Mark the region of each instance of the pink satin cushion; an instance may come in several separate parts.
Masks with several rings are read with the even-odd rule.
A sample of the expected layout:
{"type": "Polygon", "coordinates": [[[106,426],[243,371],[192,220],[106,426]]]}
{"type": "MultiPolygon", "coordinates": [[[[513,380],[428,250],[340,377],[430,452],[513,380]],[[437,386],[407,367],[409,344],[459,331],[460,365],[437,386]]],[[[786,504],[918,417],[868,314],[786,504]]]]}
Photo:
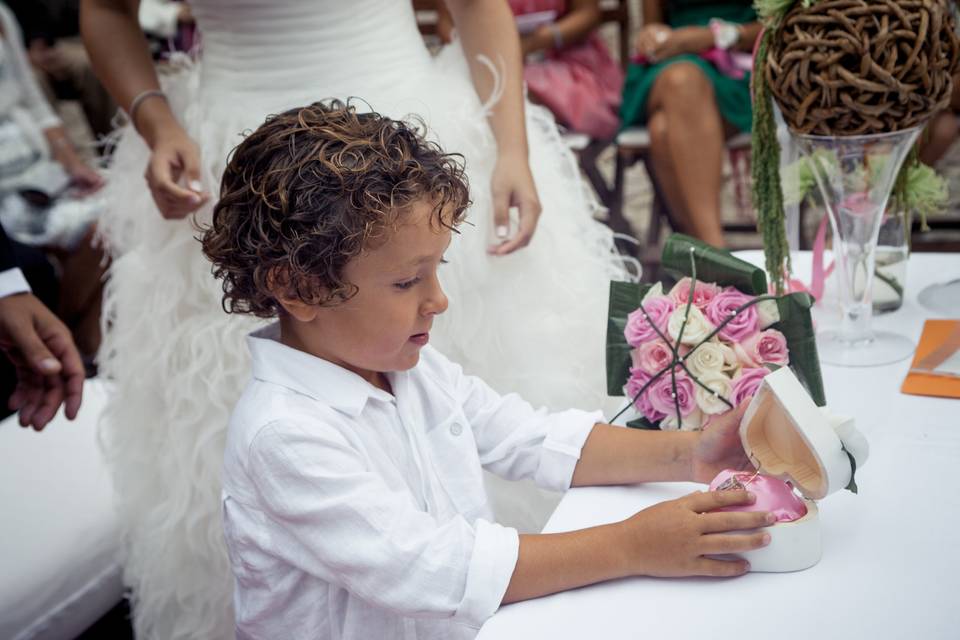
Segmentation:
{"type": "Polygon", "coordinates": [[[718,511],[765,511],[773,513],[776,517],[778,522],[790,522],[802,518],[807,512],[807,508],[803,500],[794,493],[789,484],[782,480],[761,474],[754,477],[753,473],[728,469],[719,473],[710,484],[710,491],[715,490],[726,481],[735,475],[745,489],[756,495],[756,502],[751,505],[733,506],[720,509],[718,511]]]}

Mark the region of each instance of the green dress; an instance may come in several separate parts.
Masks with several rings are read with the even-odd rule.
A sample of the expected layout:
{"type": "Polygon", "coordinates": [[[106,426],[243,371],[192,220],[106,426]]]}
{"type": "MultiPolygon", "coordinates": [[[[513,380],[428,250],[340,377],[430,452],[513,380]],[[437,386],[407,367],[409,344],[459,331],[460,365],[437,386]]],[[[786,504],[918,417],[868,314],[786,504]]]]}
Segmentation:
{"type": "MultiPolygon", "coordinates": [[[[645,124],[647,119],[647,101],[655,80],[661,71],[671,64],[682,61],[692,62],[703,70],[713,85],[719,110],[724,119],[743,132],[750,131],[752,114],[749,86],[749,73],[745,78],[738,80],[723,75],[709,62],[696,55],[684,54],[652,65],[631,64],[627,72],[620,114],[622,128],[645,124]]],[[[743,24],[756,21],[757,17],[752,5],[752,0],[666,0],[665,22],[673,28],[689,26],[708,26],[710,18],[719,18],[730,22],[743,24]]]]}

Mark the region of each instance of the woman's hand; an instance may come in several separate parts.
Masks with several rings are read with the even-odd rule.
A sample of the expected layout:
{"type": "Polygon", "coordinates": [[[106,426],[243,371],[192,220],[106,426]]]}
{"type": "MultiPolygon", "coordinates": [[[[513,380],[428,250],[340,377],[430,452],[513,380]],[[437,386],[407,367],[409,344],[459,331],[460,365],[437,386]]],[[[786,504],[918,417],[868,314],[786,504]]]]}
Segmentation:
{"type": "Polygon", "coordinates": [[[774,515],[764,512],[716,512],[718,508],[755,503],[755,496],[744,491],[717,491],[713,492],[697,492],[680,498],[651,506],[619,524],[629,574],[665,577],[694,576],[734,576],[746,573],[750,565],[744,560],[719,560],[708,556],[741,553],[769,545],[769,534],[762,532],[747,533],[743,531],[768,526],[774,522],[774,515]]]}
{"type": "Polygon", "coordinates": [[[752,468],[749,459],[744,451],[739,432],[740,423],[750,401],[744,401],[735,409],[717,417],[700,433],[699,439],[694,447],[691,463],[691,474],[694,481],[708,483],[723,469],[743,469],[752,468]]]}
{"type": "Polygon", "coordinates": [[[672,30],[667,37],[657,44],[648,56],[652,61],[659,62],[683,54],[698,54],[714,46],[714,37],[709,28],[692,26],[672,30]]]}
{"type": "Polygon", "coordinates": [[[501,154],[498,158],[491,182],[495,236],[499,243],[488,247],[488,252],[493,255],[504,256],[528,245],[534,234],[541,211],[541,206],[527,159],[520,154],[512,153],[501,154]],[[510,207],[517,207],[519,211],[519,223],[516,233],[510,237],[511,227],[509,213],[510,207]]]}
{"type": "Polygon", "coordinates": [[[209,199],[209,195],[203,192],[200,170],[200,152],[198,147],[182,128],[176,127],[157,137],[144,175],[154,201],[165,219],[181,219],[194,212],[209,199]]]}
{"type": "Polygon", "coordinates": [[[61,124],[44,130],[44,135],[48,142],[52,157],[59,163],[70,178],[70,185],[74,190],[75,197],[84,197],[100,189],[104,184],[104,178],[86,163],[77,152],[61,124]]]}
{"type": "Polygon", "coordinates": [[[105,183],[104,178],[94,169],[78,158],[77,160],[64,167],[71,179],[71,184],[74,188],[74,194],[76,197],[83,198],[97,191],[103,187],[105,183]]]}
{"type": "Polygon", "coordinates": [[[635,45],[637,53],[647,57],[648,59],[653,60],[656,49],[668,40],[672,32],[672,28],[664,24],[654,23],[645,26],[641,29],[636,38],[635,45]]]}

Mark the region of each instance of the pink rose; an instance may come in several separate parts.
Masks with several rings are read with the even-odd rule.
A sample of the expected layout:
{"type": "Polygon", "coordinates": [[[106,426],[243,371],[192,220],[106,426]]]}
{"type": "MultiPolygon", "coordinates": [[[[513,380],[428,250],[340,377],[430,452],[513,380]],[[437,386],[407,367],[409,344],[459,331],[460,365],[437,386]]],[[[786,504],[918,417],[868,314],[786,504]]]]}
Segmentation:
{"type": "Polygon", "coordinates": [[[629,314],[624,332],[624,336],[629,344],[634,347],[640,347],[643,343],[659,338],[654,326],[665,336],[668,319],[675,307],[672,300],[665,296],[648,298],[641,307],[629,314]]]}
{"type": "Polygon", "coordinates": [[[741,310],[737,311],[741,306],[753,300],[752,296],[746,295],[732,287],[728,287],[716,295],[707,306],[705,313],[709,321],[719,328],[726,319],[731,319],[719,332],[719,337],[729,342],[739,343],[758,331],[758,319],[756,305],[752,305],[741,310]]]}
{"type": "MultiPolygon", "coordinates": [[[[703,310],[705,309],[708,304],[721,290],[718,285],[697,280],[694,286],[694,295],[693,304],[703,310]]],[[[670,290],[669,295],[678,307],[686,305],[689,299],[691,277],[684,277],[670,290]]]]}
{"type": "Polygon", "coordinates": [[[641,346],[632,351],[633,366],[639,368],[652,375],[668,367],[673,360],[673,354],[670,347],[662,340],[658,339],[643,343],[641,346]]]}
{"type": "Polygon", "coordinates": [[[652,376],[647,373],[643,370],[638,368],[632,368],[630,371],[630,376],[625,387],[625,392],[636,408],[642,415],[652,422],[656,423],[663,419],[666,415],[653,408],[649,401],[650,395],[650,387],[637,397],[638,392],[651,380],[652,376]]]}
{"type": "Polygon", "coordinates": [[[770,372],[766,367],[746,368],[741,369],[740,375],[733,380],[731,402],[735,407],[745,400],[753,397],[756,393],[763,379],[770,372]]]}
{"type": "Polygon", "coordinates": [[[789,363],[789,354],[785,336],[777,330],[769,329],[759,332],[749,337],[740,344],[735,345],[734,349],[740,361],[747,367],[756,367],[766,363],[785,365],[789,363]]]}
{"type": "Polygon", "coordinates": [[[665,415],[676,415],[676,405],[679,404],[681,416],[688,416],[697,408],[694,391],[694,382],[681,370],[676,373],[676,398],[674,398],[673,383],[669,372],[664,374],[654,382],[649,389],[649,400],[652,408],[665,415]]]}

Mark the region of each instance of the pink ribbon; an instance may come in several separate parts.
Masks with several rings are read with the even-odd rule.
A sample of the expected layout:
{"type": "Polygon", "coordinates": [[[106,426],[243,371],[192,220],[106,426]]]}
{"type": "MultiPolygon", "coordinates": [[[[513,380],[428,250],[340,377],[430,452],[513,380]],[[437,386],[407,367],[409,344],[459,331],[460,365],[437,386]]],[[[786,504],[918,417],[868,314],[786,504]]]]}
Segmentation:
{"type": "MultiPolygon", "coordinates": [[[[800,279],[787,277],[787,293],[802,292],[809,293],[818,303],[821,299],[825,289],[825,281],[833,273],[835,266],[835,261],[831,260],[829,264],[824,267],[824,259],[826,236],[826,227],[827,219],[825,215],[819,224],[815,238],[812,253],[811,281],[809,287],[800,279]]],[[[776,293],[772,284],[769,287],[769,293],[774,294],[776,293]]]]}
{"type": "Polygon", "coordinates": [[[813,247],[812,262],[811,283],[809,291],[818,303],[821,299],[825,288],[825,281],[832,273],[835,267],[835,263],[833,260],[824,268],[824,257],[826,237],[827,216],[825,214],[818,225],[813,247]]]}

